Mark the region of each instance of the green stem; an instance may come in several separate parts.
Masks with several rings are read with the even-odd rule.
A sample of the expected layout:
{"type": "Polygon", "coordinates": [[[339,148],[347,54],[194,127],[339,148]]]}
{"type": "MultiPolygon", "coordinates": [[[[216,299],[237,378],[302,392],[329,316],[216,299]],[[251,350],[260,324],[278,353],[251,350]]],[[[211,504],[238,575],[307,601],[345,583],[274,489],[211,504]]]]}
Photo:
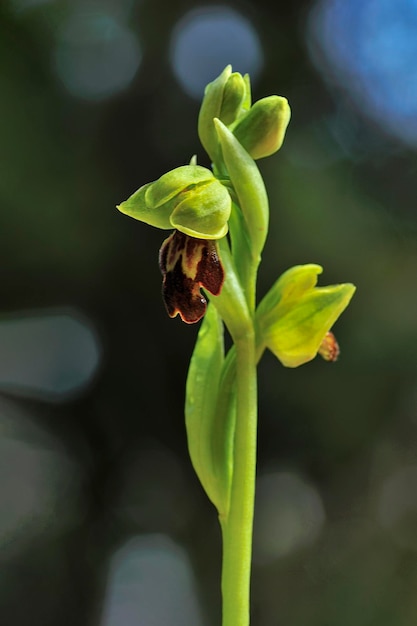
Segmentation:
{"type": "Polygon", "coordinates": [[[222,591],[223,597],[223,626],[248,626],[250,617],[250,582],[254,504],[255,490],[256,454],[257,404],[257,387],[255,345],[255,336],[252,328],[235,340],[236,352],[236,373],[237,411],[234,444],[234,459],[229,511],[226,518],[221,519],[223,542],[222,591]]]}

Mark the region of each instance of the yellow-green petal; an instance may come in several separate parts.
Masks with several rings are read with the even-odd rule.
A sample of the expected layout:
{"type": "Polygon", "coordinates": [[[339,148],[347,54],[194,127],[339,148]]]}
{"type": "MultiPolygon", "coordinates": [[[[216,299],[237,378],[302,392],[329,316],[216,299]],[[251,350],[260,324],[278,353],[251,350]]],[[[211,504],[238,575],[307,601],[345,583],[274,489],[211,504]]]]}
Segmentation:
{"type": "Polygon", "coordinates": [[[260,303],[257,310],[257,321],[265,326],[270,324],[276,319],[277,315],[283,313],[283,307],[288,306],[291,301],[297,298],[307,291],[314,288],[317,283],[318,275],[322,273],[323,269],[320,265],[314,264],[305,264],[292,267],[286,271],[279,277],[260,303]],[[278,311],[276,307],[280,307],[278,311]]]}
{"type": "Polygon", "coordinates": [[[145,201],[148,208],[154,209],[164,204],[173,198],[179,193],[191,186],[203,183],[214,179],[213,173],[208,169],[204,167],[196,165],[184,165],[176,168],[166,173],[146,188],[145,201]]]}
{"type": "Polygon", "coordinates": [[[180,200],[173,211],[170,219],[172,227],[192,237],[203,239],[219,239],[225,236],[228,231],[228,221],[231,210],[231,199],[228,191],[219,181],[213,180],[214,181],[206,185],[200,185],[189,191],[183,193],[180,200]]]}
{"type": "Polygon", "coordinates": [[[274,353],[284,366],[291,367],[296,367],[311,360],[316,356],[324,337],[347,306],[355,291],[355,287],[351,284],[342,284],[309,290],[298,298],[292,301],[292,306],[285,307],[281,315],[278,309],[275,322],[261,329],[262,338],[266,346],[274,353]]]}

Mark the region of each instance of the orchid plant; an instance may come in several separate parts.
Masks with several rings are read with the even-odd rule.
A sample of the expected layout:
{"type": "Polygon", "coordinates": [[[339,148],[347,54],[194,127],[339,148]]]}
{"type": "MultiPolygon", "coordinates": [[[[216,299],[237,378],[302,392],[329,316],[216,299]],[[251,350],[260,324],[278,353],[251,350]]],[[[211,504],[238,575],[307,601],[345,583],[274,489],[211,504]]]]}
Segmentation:
{"type": "Polygon", "coordinates": [[[223,626],[248,626],[250,618],[250,579],[255,488],[257,420],[257,365],[265,349],[270,349],[284,366],[294,368],[311,360],[319,353],[326,361],[335,361],[339,353],[338,344],[330,329],[349,302],[356,288],[350,283],[317,288],[317,279],[323,268],[314,264],[295,266],[283,273],[258,305],[256,298],[256,277],[268,230],[269,212],[267,192],[256,161],[273,154],[281,147],[290,117],[290,109],[286,98],[275,95],[263,98],[252,104],[250,79],[228,67],[206,88],[198,119],[199,138],[212,163],[211,169],[198,165],[194,156],[191,161],[144,185],[118,207],[121,212],[155,227],[173,231],[162,244],[159,259],[163,280],[162,292],[168,314],[190,324],[202,321],[191,360],[186,385],[185,420],[191,461],[205,491],[217,510],[221,527],[223,544],[222,580],[223,626]],[[225,352],[224,337],[225,328],[231,337],[231,347],[225,352]]]}

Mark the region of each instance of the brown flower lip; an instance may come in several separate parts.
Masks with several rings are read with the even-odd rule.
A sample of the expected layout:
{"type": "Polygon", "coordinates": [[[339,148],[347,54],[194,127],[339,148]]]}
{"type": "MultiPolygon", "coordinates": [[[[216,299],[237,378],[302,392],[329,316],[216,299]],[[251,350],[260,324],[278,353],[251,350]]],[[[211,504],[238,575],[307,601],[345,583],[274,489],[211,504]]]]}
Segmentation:
{"type": "Polygon", "coordinates": [[[215,296],[220,293],[224,280],[224,271],[219,257],[216,240],[198,239],[175,230],[162,244],[159,255],[159,264],[163,277],[162,294],[168,314],[172,318],[179,314],[183,321],[190,324],[198,322],[205,314],[207,307],[207,301],[201,291],[202,287],[215,296]]]}
{"type": "Polygon", "coordinates": [[[330,362],[336,362],[340,354],[340,350],[339,345],[334,334],[329,330],[324,337],[320,346],[318,352],[323,359],[330,362]]]}

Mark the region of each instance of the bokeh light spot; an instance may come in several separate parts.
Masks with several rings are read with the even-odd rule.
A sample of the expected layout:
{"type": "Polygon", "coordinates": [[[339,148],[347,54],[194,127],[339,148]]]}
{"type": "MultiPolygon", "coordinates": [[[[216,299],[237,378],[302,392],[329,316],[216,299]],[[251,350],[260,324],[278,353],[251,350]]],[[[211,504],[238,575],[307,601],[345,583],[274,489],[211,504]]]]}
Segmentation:
{"type": "Polygon", "coordinates": [[[313,10],[309,21],[308,38],[311,57],[326,81],[337,85],[345,91],[346,98],[354,101],[359,109],[378,123],[384,130],[409,144],[417,145],[417,66],[415,62],[417,55],[417,0],[380,0],[376,3],[372,0],[323,0],[313,10]]]}
{"type": "Polygon", "coordinates": [[[12,8],[16,14],[24,13],[27,10],[46,4],[52,4],[56,0],[12,0],[11,4],[12,8]]]}
{"type": "Polygon", "coordinates": [[[85,12],[81,10],[71,16],[60,33],[55,55],[55,67],[59,77],[67,89],[72,95],[89,100],[101,100],[116,94],[127,87],[134,77],[140,65],[142,54],[137,36],[124,25],[118,22],[111,14],[92,10],[85,12]]]}
{"type": "Polygon", "coordinates": [[[115,553],[111,561],[107,594],[105,599],[102,626],[148,626],[152,624],[168,624],[172,626],[183,626],[189,624],[196,626],[202,626],[202,618],[195,591],[193,575],[187,556],[181,548],[164,535],[146,535],[134,537],[115,553]]]}
{"type": "Polygon", "coordinates": [[[252,24],[242,15],[229,7],[220,5],[213,7],[204,7],[190,11],[177,24],[174,30],[171,43],[170,58],[174,73],[185,92],[193,98],[201,99],[206,84],[210,82],[223,70],[226,65],[231,64],[235,72],[250,73],[252,84],[256,79],[262,69],[263,61],[263,53],[258,35],[252,24]]]}
{"type": "Polygon", "coordinates": [[[56,401],[65,400],[78,394],[86,388],[95,375],[101,359],[101,347],[96,333],[90,321],[76,311],[71,309],[61,311],[22,315],[0,321],[0,390],[31,398],[56,401]]]}
{"type": "Polygon", "coordinates": [[[257,485],[255,524],[254,537],[254,560],[261,564],[265,564],[278,558],[283,557],[301,548],[312,544],[316,539],[325,521],[325,513],[321,498],[317,490],[296,474],[292,473],[275,471],[260,476],[257,485]]]}
{"type": "Polygon", "coordinates": [[[405,548],[417,550],[417,465],[411,465],[400,467],[384,480],[380,487],[376,513],[378,521],[383,528],[389,532],[395,543],[405,548]]]}
{"type": "Polygon", "coordinates": [[[117,497],[115,501],[115,514],[122,523],[143,530],[156,531],[169,534],[181,532],[190,521],[189,503],[186,493],[186,484],[182,466],[175,454],[152,441],[148,441],[139,449],[135,447],[133,452],[124,454],[117,497]]]}
{"type": "Polygon", "coordinates": [[[84,514],[80,498],[80,486],[81,476],[80,469],[64,450],[61,445],[36,423],[36,417],[30,416],[12,403],[0,400],[0,502],[0,548],[3,555],[18,552],[26,547],[36,537],[48,537],[49,541],[58,534],[79,523],[84,514]]]}

